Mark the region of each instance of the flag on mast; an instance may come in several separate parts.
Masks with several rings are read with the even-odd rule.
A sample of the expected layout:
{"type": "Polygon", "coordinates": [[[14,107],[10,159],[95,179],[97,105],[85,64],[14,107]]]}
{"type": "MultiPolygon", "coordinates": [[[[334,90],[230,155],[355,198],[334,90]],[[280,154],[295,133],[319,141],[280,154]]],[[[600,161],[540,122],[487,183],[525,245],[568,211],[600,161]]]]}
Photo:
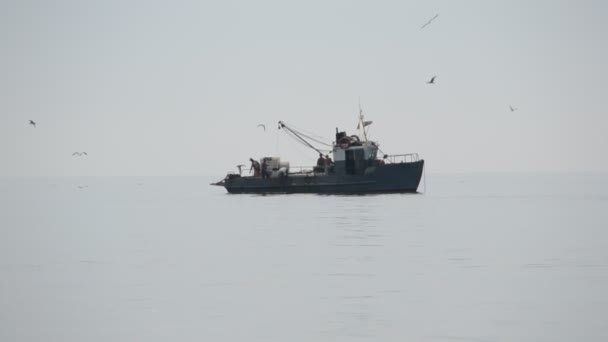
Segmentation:
{"type": "Polygon", "coordinates": [[[370,125],[374,122],[372,121],[360,121],[357,127],[357,129],[360,129],[361,128],[361,124],[362,122],[362,127],[365,127],[370,125]]]}

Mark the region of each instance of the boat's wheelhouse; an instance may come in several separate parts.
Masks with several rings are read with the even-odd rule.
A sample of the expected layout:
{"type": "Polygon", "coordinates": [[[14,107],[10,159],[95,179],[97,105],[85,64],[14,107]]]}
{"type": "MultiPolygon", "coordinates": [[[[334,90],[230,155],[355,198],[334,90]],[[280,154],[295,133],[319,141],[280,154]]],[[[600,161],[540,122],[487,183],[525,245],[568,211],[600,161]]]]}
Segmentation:
{"type": "Polygon", "coordinates": [[[360,141],[356,135],[348,136],[343,132],[336,133],[336,142],[333,147],[334,164],[334,172],[339,174],[358,175],[364,174],[367,168],[374,165],[377,156],[378,148],[377,144],[371,141],[360,141]]]}

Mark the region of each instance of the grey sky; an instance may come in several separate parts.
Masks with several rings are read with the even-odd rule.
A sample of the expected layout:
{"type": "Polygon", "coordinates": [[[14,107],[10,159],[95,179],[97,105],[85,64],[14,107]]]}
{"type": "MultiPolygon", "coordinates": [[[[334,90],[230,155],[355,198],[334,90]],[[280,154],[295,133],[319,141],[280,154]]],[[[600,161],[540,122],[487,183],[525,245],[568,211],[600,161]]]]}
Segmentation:
{"type": "Polygon", "coordinates": [[[505,171],[608,172],[607,105],[608,5],[601,1],[307,1],[170,1],[1,1],[0,10],[0,175],[222,175],[250,157],[279,154],[294,165],[313,164],[317,155],[297,145],[275,127],[279,119],[331,139],[336,126],[354,133],[359,95],[367,118],[374,121],[370,133],[387,153],[419,152],[427,161],[429,172],[505,171]],[[423,30],[419,27],[438,12],[440,16],[423,30]],[[73,151],[88,151],[89,157],[73,158],[73,151]],[[267,133],[256,126],[259,122],[267,125],[267,133]],[[29,118],[37,122],[37,128],[27,125],[29,118]],[[425,83],[436,74],[436,85],[425,83]],[[520,109],[510,113],[509,104],[520,109]]]}

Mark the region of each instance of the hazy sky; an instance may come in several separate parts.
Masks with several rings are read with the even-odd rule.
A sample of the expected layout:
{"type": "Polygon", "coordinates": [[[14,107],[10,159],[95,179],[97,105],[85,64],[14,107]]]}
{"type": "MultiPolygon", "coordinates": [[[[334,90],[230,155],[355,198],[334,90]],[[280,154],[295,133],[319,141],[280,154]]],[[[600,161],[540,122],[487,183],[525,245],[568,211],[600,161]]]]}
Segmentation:
{"type": "Polygon", "coordinates": [[[428,172],[523,171],[541,172],[608,171],[608,2],[598,1],[130,1],[0,1],[0,175],[215,175],[219,178],[250,157],[279,154],[293,165],[311,165],[317,154],[298,145],[275,127],[279,119],[331,139],[337,126],[355,134],[359,96],[367,118],[375,121],[369,132],[387,154],[418,152],[427,162],[428,172]],[[439,17],[422,31],[419,27],[439,12],[439,17]],[[88,151],[88,158],[71,157],[73,151],[88,151]],[[29,118],[37,122],[37,128],[27,125],[29,118]],[[436,85],[425,83],[436,74],[436,85]],[[268,131],[256,127],[258,123],[267,124],[268,131]],[[520,109],[510,113],[509,104],[520,109]]]}

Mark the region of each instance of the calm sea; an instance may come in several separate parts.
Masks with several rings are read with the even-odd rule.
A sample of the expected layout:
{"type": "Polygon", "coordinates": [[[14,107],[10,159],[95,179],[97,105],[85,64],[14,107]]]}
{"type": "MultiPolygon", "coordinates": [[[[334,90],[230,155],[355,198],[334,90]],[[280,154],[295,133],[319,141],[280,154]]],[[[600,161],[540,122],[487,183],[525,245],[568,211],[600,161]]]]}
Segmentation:
{"type": "Polygon", "coordinates": [[[298,195],[227,195],[224,189],[207,185],[216,178],[0,178],[0,341],[393,341],[608,341],[608,176],[599,174],[466,174],[462,175],[427,175],[426,193],[356,196],[298,195]]]}

